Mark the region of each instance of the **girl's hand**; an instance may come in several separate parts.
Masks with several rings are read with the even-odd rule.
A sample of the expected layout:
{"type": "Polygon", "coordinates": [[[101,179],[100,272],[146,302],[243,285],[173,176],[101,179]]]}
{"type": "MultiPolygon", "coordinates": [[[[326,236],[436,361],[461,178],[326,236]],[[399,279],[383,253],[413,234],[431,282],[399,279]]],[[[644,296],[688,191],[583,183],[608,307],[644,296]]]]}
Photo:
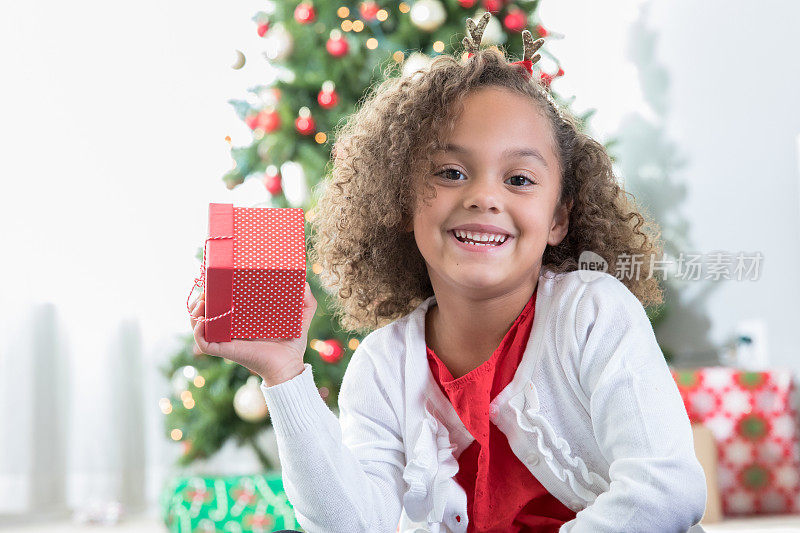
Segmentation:
{"type": "Polygon", "coordinates": [[[242,365],[261,376],[267,386],[272,386],[293,378],[303,372],[304,368],[303,358],[307,344],[308,329],[317,307],[317,303],[306,280],[302,317],[302,337],[294,339],[234,339],[228,342],[205,342],[205,322],[196,318],[205,316],[205,307],[204,290],[191,305],[191,316],[190,321],[195,340],[194,352],[223,357],[242,365]]]}

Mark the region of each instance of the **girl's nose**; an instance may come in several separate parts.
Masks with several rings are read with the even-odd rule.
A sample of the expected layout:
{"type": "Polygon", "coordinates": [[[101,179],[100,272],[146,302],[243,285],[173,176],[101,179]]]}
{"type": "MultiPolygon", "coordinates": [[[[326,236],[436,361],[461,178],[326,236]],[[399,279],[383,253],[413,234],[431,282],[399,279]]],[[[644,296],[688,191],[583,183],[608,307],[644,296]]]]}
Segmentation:
{"type": "Polygon", "coordinates": [[[480,211],[499,210],[501,209],[499,184],[493,182],[489,179],[484,179],[478,178],[463,189],[464,193],[463,203],[464,209],[471,210],[479,209],[480,211]]]}

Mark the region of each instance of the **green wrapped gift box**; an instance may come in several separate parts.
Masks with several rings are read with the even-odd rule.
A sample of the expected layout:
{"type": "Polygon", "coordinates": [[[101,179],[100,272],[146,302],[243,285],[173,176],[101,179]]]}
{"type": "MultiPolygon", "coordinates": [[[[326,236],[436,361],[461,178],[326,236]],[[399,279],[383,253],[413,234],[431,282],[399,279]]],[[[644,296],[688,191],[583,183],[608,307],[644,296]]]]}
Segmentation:
{"type": "Polygon", "coordinates": [[[214,477],[196,476],[184,476],[171,478],[165,485],[161,495],[161,507],[163,519],[170,532],[183,533],[220,532],[238,533],[243,532],[271,532],[286,529],[303,530],[296,521],[294,512],[284,492],[280,472],[269,472],[262,474],[214,477]]]}

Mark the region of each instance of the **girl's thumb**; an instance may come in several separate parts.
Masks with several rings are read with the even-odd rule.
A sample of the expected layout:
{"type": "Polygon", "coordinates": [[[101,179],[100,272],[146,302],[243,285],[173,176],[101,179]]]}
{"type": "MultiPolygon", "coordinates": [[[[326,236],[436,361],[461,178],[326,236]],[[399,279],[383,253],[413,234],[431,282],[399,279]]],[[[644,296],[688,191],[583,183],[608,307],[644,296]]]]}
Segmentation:
{"type": "Polygon", "coordinates": [[[317,303],[311,291],[309,283],[306,280],[305,285],[305,291],[304,295],[302,319],[304,329],[307,329],[315,313],[317,307],[317,303]]]}

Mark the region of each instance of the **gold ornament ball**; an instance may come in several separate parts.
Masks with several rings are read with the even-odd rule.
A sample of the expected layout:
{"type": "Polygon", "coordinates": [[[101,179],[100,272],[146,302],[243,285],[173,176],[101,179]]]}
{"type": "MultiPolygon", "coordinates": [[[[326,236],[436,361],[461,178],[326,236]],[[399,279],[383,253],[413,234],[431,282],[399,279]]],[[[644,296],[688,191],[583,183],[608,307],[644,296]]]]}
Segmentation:
{"type": "Polygon", "coordinates": [[[250,376],[245,384],[237,390],[234,396],[233,403],[234,409],[237,415],[242,419],[249,422],[258,422],[264,420],[268,415],[268,409],[262,392],[261,392],[259,383],[261,378],[257,376],[250,376]]]}
{"type": "Polygon", "coordinates": [[[246,59],[245,58],[244,54],[239,50],[235,50],[236,56],[234,63],[232,64],[232,68],[236,70],[238,70],[242,68],[245,64],[246,59]]]}
{"type": "Polygon", "coordinates": [[[412,23],[417,27],[424,31],[431,32],[439,28],[444,22],[446,18],[446,12],[442,3],[438,0],[417,0],[411,9],[410,16],[412,23]]]}

